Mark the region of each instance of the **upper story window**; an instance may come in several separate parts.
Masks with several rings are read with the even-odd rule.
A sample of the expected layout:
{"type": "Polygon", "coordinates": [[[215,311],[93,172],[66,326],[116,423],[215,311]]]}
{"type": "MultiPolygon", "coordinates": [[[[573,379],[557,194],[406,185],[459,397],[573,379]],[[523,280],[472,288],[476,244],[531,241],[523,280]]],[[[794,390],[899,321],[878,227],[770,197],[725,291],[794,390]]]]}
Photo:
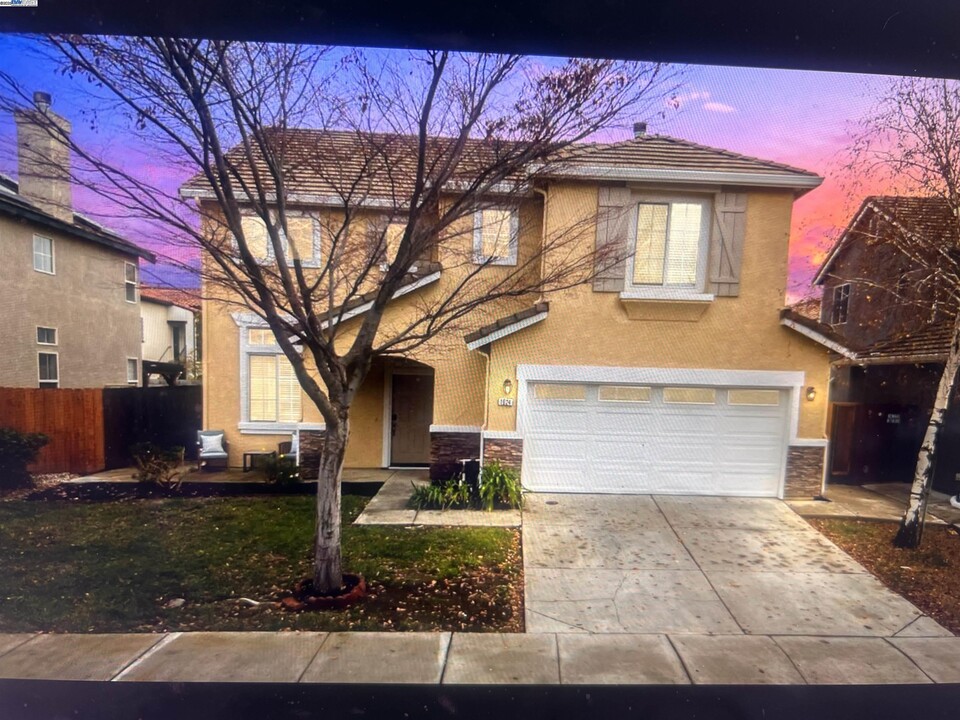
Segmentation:
{"type": "Polygon", "coordinates": [[[833,299],[830,322],[835,325],[846,323],[848,318],[848,312],[850,292],[850,283],[845,283],[835,287],[833,291],[833,299]]]}
{"type": "Polygon", "coordinates": [[[382,243],[380,269],[386,271],[396,258],[402,239],[407,227],[406,222],[384,218],[374,221],[372,228],[375,242],[382,243]]]}
{"type": "Polygon", "coordinates": [[[474,263],[479,264],[506,265],[516,265],[519,230],[519,214],[517,208],[488,208],[474,213],[474,263]]]}
{"type": "Polygon", "coordinates": [[[126,302],[133,303],[137,302],[138,276],[138,267],[135,263],[124,262],[124,275],[125,297],[126,302]]]}
{"type": "Polygon", "coordinates": [[[38,326],[36,329],[37,333],[37,343],[45,345],[57,345],[57,332],[56,328],[42,327],[38,326]]]}
{"type": "MultiPolygon", "coordinates": [[[[288,265],[293,265],[294,250],[302,265],[308,267],[318,267],[320,256],[320,234],[319,225],[315,218],[305,215],[287,215],[287,233],[280,229],[281,248],[288,265]]],[[[265,223],[261,217],[254,215],[242,217],[241,224],[248,249],[255,259],[264,263],[272,263],[275,259],[275,252],[265,223]]]]}
{"type": "Polygon", "coordinates": [[[703,286],[706,266],[706,253],[708,242],[709,203],[705,200],[673,199],[664,201],[640,202],[637,206],[633,263],[628,263],[628,286],[636,288],[663,287],[699,292],[703,286]]]}
{"type": "Polygon", "coordinates": [[[126,358],[126,367],[127,383],[133,385],[139,384],[139,360],[136,358],[126,358]]]}
{"type": "Polygon", "coordinates": [[[36,271],[51,274],[55,274],[54,246],[54,241],[50,238],[35,235],[33,238],[33,266],[36,271]]]}
{"type": "Polygon", "coordinates": [[[57,388],[59,385],[59,369],[58,354],[54,352],[38,352],[38,380],[40,388],[57,388]]]}

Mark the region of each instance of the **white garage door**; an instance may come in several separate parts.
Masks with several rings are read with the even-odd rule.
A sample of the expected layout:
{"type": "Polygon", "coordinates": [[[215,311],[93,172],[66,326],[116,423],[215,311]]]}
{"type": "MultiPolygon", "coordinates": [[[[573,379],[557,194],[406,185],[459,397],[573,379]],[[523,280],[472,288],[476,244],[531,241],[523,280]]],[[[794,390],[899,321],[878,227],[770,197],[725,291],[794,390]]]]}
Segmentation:
{"type": "Polygon", "coordinates": [[[523,426],[523,484],[533,491],[635,493],[664,493],[747,496],[777,496],[785,458],[788,405],[788,393],[777,389],[556,383],[533,383],[528,388],[523,426]]]}

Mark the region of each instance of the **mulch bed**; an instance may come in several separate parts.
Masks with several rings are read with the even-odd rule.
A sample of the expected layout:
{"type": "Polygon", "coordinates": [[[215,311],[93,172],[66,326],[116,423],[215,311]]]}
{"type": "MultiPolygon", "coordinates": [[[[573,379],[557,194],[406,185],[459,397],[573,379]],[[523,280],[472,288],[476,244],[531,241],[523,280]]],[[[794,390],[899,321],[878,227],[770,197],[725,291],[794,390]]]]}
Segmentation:
{"type": "MultiPolygon", "coordinates": [[[[177,488],[165,488],[151,483],[107,482],[63,483],[19,493],[28,501],[56,501],[99,502],[150,499],[228,497],[259,494],[268,495],[313,495],[316,491],[316,482],[305,482],[286,485],[271,484],[264,482],[184,482],[177,488]]],[[[343,494],[373,497],[382,485],[381,481],[360,483],[342,483],[343,494]]]]}
{"type": "Polygon", "coordinates": [[[892,540],[898,528],[898,523],[839,519],[810,519],[811,524],[865,567],[889,588],[907,599],[942,625],[956,634],[960,634],[960,534],[952,527],[926,525],[920,547],[914,551],[893,547],[892,540]]]}

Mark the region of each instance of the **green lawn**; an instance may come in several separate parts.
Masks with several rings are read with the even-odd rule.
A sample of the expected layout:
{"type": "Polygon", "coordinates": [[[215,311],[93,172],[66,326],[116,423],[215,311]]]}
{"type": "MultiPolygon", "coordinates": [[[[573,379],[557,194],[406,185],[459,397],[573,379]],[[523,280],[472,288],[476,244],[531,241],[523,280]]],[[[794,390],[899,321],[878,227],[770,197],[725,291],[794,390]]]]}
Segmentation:
{"type": "Polygon", "coordinates": [[[518,531],[498,528],[421,528],[350,526],[368,498],[343,496],[343,542],[345,570],[365,575],[373,596],[349,610],[318,613],[289,613],[269,605],[252,609],[237,601],[241,597],[274,602],[309,570],[313,525],[313,497],[299,496],[149,500],[91,503],[9,501],[0,504],[0,632],[36,631],[101,632],[166,630],[373,629],[411,629],[522,630],[522,579],[518,531]],[[173,597],[187,600],[181,609],[163,607],[173,597]]]}

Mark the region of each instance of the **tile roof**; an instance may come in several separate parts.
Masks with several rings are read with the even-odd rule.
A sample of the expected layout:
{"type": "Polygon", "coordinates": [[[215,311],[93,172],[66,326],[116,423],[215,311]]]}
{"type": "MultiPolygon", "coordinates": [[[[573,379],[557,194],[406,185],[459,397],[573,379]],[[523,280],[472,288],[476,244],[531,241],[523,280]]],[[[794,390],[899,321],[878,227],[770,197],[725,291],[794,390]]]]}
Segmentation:
{"type": "Polygon", "coordinates": [[[120,236],[82,214],[74,213],[72,223],[66,222],[46,212],[20,195],[18,183],[8,176],[0,173],[0,209],[16,216],[27,219],[68,234],[75,238],[91,241],[111,248],[115,250],[153,262],[157,261],[155,255],[120,236]]]}
{"type": "Polygon", "coordinates": [[[953,322],[949,320],[929,324],[917,331],[877,343],[871,347],[858,351],[855,362],[866,364],[891,364],[933,362],[945,362],[952,338],[953,322]]]}
{"type": "Polygon", "coordinates": [[[549,308],[549,302],[539,302],[534,305],[498,319],[492,323],[483,326],[477,330],[466,335],[464,339],[466,343],[471,344],[490,336],[498,331],[539,314],[548,312],[549,308]]]}
{"type": "Polygon", "coordinates": [[[789,309],[802,316],[809,319],[819,321],[821,310],[821,298],[815,297],[808,297],[794,303],[789,309]]]}
{"type": "Polygon", "coordinates": [[[201,299],[197,290],[193,290],[168,287],[158,287],[141,285],[140,290],[141,299],[161,304],[175,306],[199,312],[201,308],[201,299]]]}
{"type": "Polygon", "coordinates": [[[672,169],[685,169],[706,171],[755,173],[780,175],[789,174],[818,179],[818,174],[788,165],[744,155],[727,150],[702,145],[683,139],[662,135],[643,135],[616,143],[584,143],[568,150],[569,160],[576,164],[672,169]]]}
{"type": "MultiPolygon", "coordinates": [[[[416,138],[412,136],[327,130],[289,129],[283,132],[275,131],[270,135],[277,155],[284,160],[284,180],[288,197],[337,197],[340,190],[351,186],[353,199],[382,199],[395,202],[403,201],[410,194],[418,156],[416,138]]],[[[815,173],[785,165],[662,135],[644,135],[626,141],[611,143],[579,143],[564,149],[546,166],[530,167],[529,172],[509,178],[508,182],[521,183],[532,173],[553,177],[566,175],[579,176],[585,171],[598,166],[624,171],[636,170],[743,174],[746,184],[759,183],[763,177],[776,178],[787,186],[814,188],[821,180],[815,173]]],[[[494,140],[471,140],[457,170],[462,180],[472,179],[478,165],[484,166],[497,156],[522,148],[520,144],[494,140]]],[[[209,193],[209,184],[199,173],[181,187],[181,195],[199,197],[209,193]]],[[[227,153],[247,181],[253,182],[242,148],[235,147],[227,153]]],[[[452,138],[430,138],[427,162],[434,161],[452,138]]],[[[262,175],[269,178],[268,168],[258,152],[254,159],[262,175]]]]}
{"type": "Polygon", "coordinates": [[[813,280],[814,284],[821,284],[830,268],[845,246],[855,238],[854,228],[867,212],[877,213],[899,226],[906,233],[927,239],[940,238],[953,243],[960,241],[960,223],[945,199],[937,197],[899,196],[868,196],[822,263],[813,280]]]}

